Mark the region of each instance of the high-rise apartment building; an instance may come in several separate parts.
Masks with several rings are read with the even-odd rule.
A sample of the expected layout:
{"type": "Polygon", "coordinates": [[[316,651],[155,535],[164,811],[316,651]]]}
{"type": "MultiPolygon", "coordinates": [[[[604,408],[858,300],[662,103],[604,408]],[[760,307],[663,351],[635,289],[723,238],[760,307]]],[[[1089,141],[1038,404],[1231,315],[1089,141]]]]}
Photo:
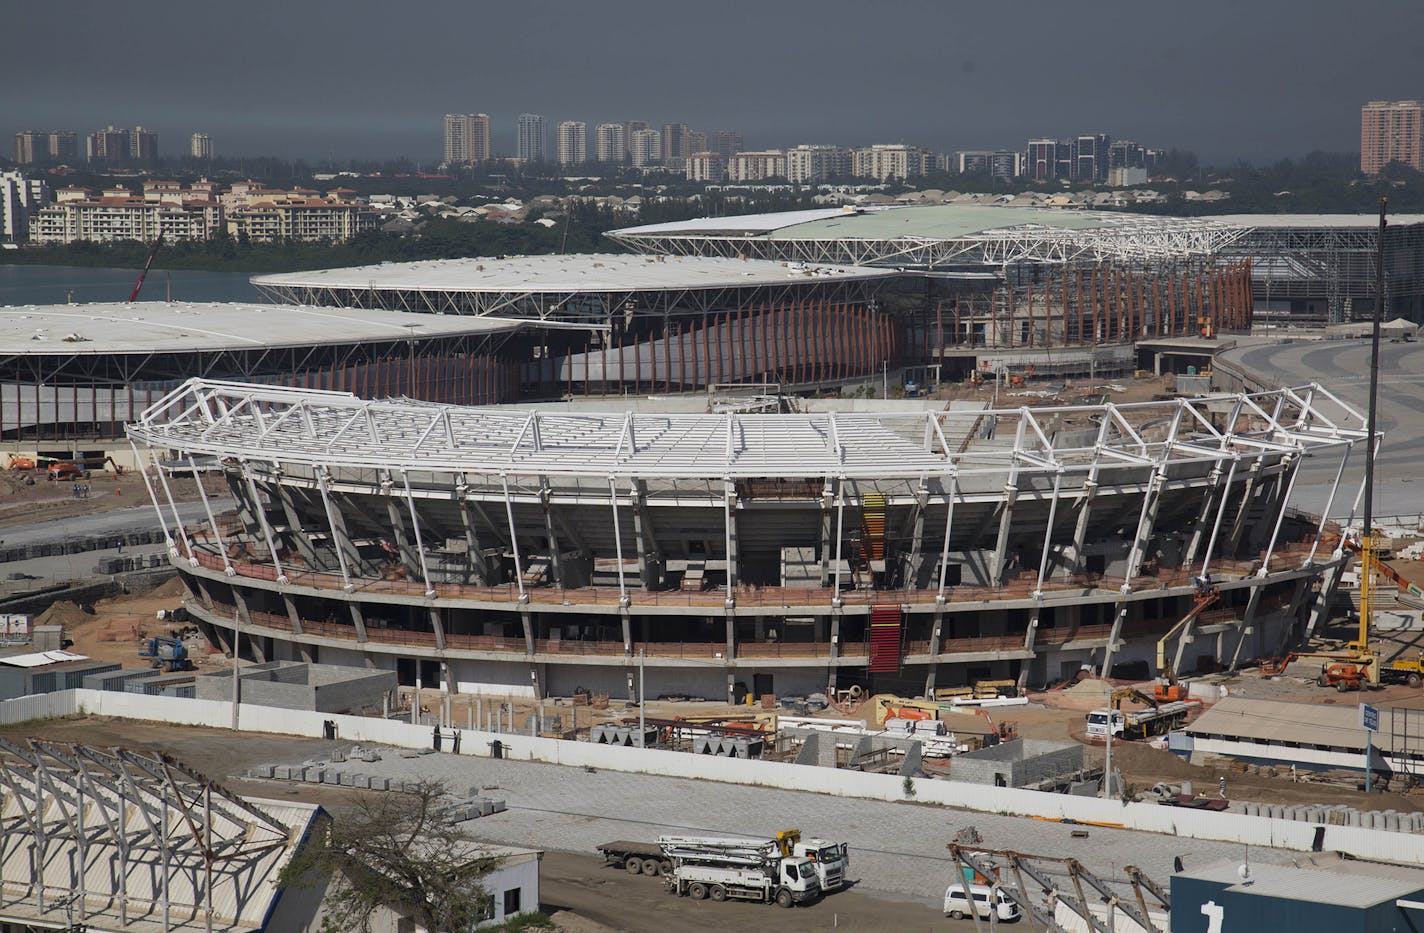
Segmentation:
{"type": "Polygon", "coordinates": [[[0,172],[0,243],[18,243],[26,241],[29,237],[31,215],[48,206],[50,198],[49,188],[44,180],[28,178],[20,172],[0,172]]]}
{"type": "Polygon", "coordinates": [[[195,131],[190,138],[190,155],[193,159],[202,160],[212,159],[212,144],[209,134],[195,131]]]}
{"type": "Polygon", "coordinates": [[[641,130],[647,130],[651,128],[646,121],[636,120],[631,120],[623,123],[626,154],[628,159],[631,160],[632,154],[633,134],[641,130]]]}
{"type": "Polygon", "coordinates": [[[530,113],[521,113],[517,121],[517,155],[520,160],[531,162],[542,162],[545,158],[545,118],[541,115],[530,113]]]}
{"type": "Polygon", "coordinates": [[[127,162],[131,157],[131,147],[130,130],[109,126],[89,135],[87,139],[87,160],[91,162],[114,164],[127,162]]]}
{"type": "Polygon", "coordinates": [[[16,133],[15,141],[15,161],[23,165],[45,163],[62,163],[77,161],[77,135],[72,131],[52,130],[48,132],[26,130],[16,133]]]}
{"type": "Polygon", "coordinates": [[[1399,101],[1370,101],[1361,110],[1361,156],[1360,169],[1363,174],[1377,175],[1391,162],[1398,162],[1417,170],[1424,170],[1424,106],[1417,100],[1399,101]]]}
{"type": "Polygon", "coordinates": [[[705,151],[691,154],[684,160],[686,180],[697,182],[717,183],[723,181],[727,175],[727,163],[720,153],[705,151]]]}
{"type": "Polygon", "coordinates": [[[140,163],[151,162],[157,158],[158,150],[158,134],[138,126],[129,135],[130,150],[129,157],[132,161],[140,163]]]}
{"type": "Polygon", "coordinates": [[[662,160],[662,151],[661,147],[662,135],[659,131],[647,128],[633,131],[629,145],[631,164],[636,167],[643,168],[654,165],[662,160]]]}
{"type": "Polygon", "coordinates": [[[716,130],[715,138],[712,149],[722,155],[725,161],[744,149],[743,136],[739,130],[716,130]]]}
{"type": "Polygon", "coordinates": [[[662,135],[661,146],[664,165],[673,170],[681,170],[683,160],[688,153],[688,138],[690,131],[688,125],[684,123],[664,123],[661,130],[662,135]]]}
{"type": "Polygon", "coordinates": [[[557,125],[557,151],[559,163],[564,166],[578,165],[587,161],[587,138],[586,123],[578,121],[563,121],[557,125]]]}
{"type": "Polygon", "coordinates": [[[1108,167],[1108,153],[1111,141],[1107,134],[1079,135],[1073,142],[1073,151],[1072,178],[1077,181],[1088,182],[1105,179],[1108,167]]]}
{"type": "Polygon", "coordinates": [[[444,119],[444,163],[451,166],[470,166],[489,161],[491,156],[490,133],[490,117],[483,113],[467,114],[445,114],[444,119]]]}
{"type": "Polygon", "coordinates": [[[687,138],[685,155],[689,155],[709,151],[709,138],[707,133],[696,131],[689,131],[687,138]]]}
{"type": "Polygon", "coordinates": [[[603,123],[595,127],[595,158],[597,162],[608,164],[622,164],[627,158],[627,141],[623,124],[615,123],[603,123]]]}
{"type": "Polygon", "coordinates": [[[850,150],[832,145],[799,145],[786,152],[786,178],[794,184],[812,184],[851,174],[850,150]]]}
{"type": "Polygon", "coordinates": [[[1052,180],[1057,177],[1057,141],[1049,138],[1029,139],[1027,151],[1026,175],[1036,181],[1052,180]]]}
{"type": "Polygon", "coordinates": [[[872,178],[883,183],[893,178],[906,179],[923,175],[925,171],[926,153],[918,147],[901,144],[876,144],[870,147],[857,149],[852,152],[852,172],[856,177],[872,178]]]}

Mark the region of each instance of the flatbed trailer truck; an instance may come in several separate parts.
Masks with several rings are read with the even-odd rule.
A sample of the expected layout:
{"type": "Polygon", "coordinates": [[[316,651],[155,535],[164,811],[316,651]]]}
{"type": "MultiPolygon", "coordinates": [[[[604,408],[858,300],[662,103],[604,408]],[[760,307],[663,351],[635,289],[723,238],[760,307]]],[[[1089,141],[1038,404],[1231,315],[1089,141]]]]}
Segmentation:
{"type": "Polygon", "coordinates": [[[658,844],[623,840],[616,840],[599,846],[596,848],[603,856],[606,864],[625,870],[630,874],[641,874],[655,877],[671,872],[673,865],[671,859],[664,855],[662,848],[658,844]]]}

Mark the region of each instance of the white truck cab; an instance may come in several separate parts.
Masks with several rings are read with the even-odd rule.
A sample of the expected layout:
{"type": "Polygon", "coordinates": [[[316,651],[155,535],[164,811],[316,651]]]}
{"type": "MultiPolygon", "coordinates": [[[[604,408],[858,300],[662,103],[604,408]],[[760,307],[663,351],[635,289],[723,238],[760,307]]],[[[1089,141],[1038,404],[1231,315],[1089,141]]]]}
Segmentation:
{"type": "Polygon", "coordinates": [[[953,884],[947,888],[944,898],[944,914],[958,920],[970,916],[972,911],[980,918],[989,918],[992,910],[999,920],[1012,921],[1019,919],[1021,913],[1017,905],[1002,891],[987,885],[975,884],[971,885],[953,884]]]}
{"type": "Polygon", "coordinates": [[[847,844],[812,838],[799,841],[792,848],[792,855],[809,859],[815,867],[822,891],[836,891],[845,884],[849,861],[847,844]]]}

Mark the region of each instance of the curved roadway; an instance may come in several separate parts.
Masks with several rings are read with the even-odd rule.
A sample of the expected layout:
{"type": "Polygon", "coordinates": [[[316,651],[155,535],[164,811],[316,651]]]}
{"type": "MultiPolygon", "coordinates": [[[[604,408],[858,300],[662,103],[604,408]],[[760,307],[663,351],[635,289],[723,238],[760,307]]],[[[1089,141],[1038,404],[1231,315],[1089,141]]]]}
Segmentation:
{"type": "MultiPolygon", "coordinates": [[[[1424,343],[1393,344],[1385,340],[1381,344],[1377,423],[1385,435],[1376,464],[1375,514],[1383,516],[1424,513],[1424,367],[1424,343]]],[[[1284,344],[1251,344],[1223,352],[1221,356],[1262,380],[1267,388],[1316,381],[1365,415],[1368,404],[1370,341],[1356,340],[1307,341],[1284,344]]],[[[1293,503],[1312,512],[1323,509],[1339,463],[1338,458],[1323,458],[1307,464],[1297,483],[1293,503]]],[[[1348,518],[1364,475],[1363,450],[1352,454],[1331,512],[1332,518],[1348,518]]]]}

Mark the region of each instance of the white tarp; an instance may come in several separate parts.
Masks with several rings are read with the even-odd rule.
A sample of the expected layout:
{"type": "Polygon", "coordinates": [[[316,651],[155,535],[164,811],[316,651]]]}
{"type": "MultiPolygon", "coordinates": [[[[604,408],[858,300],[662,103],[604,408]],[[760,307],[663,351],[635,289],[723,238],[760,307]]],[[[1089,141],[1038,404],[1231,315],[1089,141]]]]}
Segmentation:
{"type": "Polygon", "coordinates": [[[29,668],[70,661],[87,660],[88,656],[61,650],[55,650],[5,657],[0,657],[0,663],[18,667],[29,668]]]}

